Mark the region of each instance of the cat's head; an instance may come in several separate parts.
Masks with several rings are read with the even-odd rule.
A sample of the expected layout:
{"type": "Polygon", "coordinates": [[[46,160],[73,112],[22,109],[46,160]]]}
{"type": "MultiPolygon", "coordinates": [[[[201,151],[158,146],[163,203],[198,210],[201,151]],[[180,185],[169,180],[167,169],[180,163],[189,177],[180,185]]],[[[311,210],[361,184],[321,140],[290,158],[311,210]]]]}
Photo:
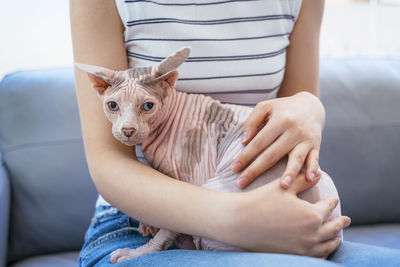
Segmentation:
{"type": "Polygon", "coordinates": [[[148,67],[128,69],[123,71],[117,71],[97,66],[75,63],[75,66],[87,72],[89,78],[93,87],[102,101],[103,105],[103,109],[108,119],[112,124],[112,133],[116,139],[125,144],[131,146],[137,144],[141,144],[158,125],[162,116],[162,106],[166,98],[174,88],[178,75],[177,69],[186,59],[190,55],[191,48],[185,47],[170,55],[157,65],[148,67]]]}

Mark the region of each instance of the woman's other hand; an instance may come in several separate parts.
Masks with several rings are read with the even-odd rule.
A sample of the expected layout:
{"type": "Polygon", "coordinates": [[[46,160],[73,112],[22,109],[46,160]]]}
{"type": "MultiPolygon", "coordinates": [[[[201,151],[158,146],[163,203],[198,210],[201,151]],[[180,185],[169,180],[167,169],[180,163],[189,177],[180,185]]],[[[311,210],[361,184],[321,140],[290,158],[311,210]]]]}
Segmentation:
{"type": "Polygon", "coordinates": [[[294,254],[325,258],[337,248],[341,242],[340,236],[341,230],[349,225],[351,221],[349,217],[342,216],[326,221],[338,203],[338,199],[324,199],[313,204],[298,198],[296,195],[314,186],[319,181],[318,177],[311,183],[305,180],[305,175],[301,174],[295,178],[291,187],[287,191],[279,187],[279,179],[249,192],[237,194],[228,210],[233,210],[233,216],[225,231],[221,230],[225,242],[236,245],[250,251],[294,254]],[[234,226],[232,230],[229,226],[234,226]]]}
{"type": "Polygon", "coordinates": [[[271,167],[278,161],[286,155],[288,155],[288,164],[280,180],[281,187],[287,189],[297,175],[305,163],[306,167],[306,179],[311,182],[320,176],[321,172],[319,171],[318,162],[322,130],[325,119],[325,110],[318,98],[312,94],[307,92],[301,92],[292,96],[263,101],[258,104],[243,125],[243,134],[242,141],[246,146],[236,159],[233,165],[233,172],[243,171],[238,179],[238,186],[244,188],[250,183],[259,175],[271,167]]]}

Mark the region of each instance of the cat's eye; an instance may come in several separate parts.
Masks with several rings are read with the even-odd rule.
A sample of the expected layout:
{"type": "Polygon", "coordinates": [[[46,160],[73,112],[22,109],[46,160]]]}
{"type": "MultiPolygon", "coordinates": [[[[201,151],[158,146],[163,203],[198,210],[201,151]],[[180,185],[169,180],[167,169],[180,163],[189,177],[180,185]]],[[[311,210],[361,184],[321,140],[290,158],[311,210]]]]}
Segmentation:
{"type": "Polygon", "coordinates": [[[110,110],[113,111],[118,111],[119,109],[119,107],[117,103],[113,101],[111,101],[107,103],[110,110]]]}
{"type": "Polygon", "coordinates": [[[151,102],[148,102],[144,103],[142,107],[144,109],[142,110],[149,111],[153,108],[154,104],[151,102]]]}

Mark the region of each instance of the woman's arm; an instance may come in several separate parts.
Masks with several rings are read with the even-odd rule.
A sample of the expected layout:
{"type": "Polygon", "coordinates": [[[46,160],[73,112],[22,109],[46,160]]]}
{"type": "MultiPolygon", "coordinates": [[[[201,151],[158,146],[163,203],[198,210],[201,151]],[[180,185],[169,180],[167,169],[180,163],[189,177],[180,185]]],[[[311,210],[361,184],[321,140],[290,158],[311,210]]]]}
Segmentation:
{"type": "Polygon", "coordinates": [[[302,91],[308,92],[318,96],[319,92],[319,88],[318,84],[319,80],[319,43],[320,29],[324,6],[324,0],[303,0],[302,9],[297,20],[293,31],[290,37],[290,44],[287,50],[285,73],[282,84],[278,92],[278,97],[285,97],[290,96],[302,91]]]}
{"type": "Polygon", "coordinates": [[[288,163],[285,171],[281,178],[281,184],[282,188],[288,188],[302,167],[306,162],[307,170],[307,178],[310,182],[321,174],[318,168],[318,160],[322,130],[325,120],[325,111],[323,105],[316,96],[318,96],[319,36],[324,4],[324,0],[303,0],[301,11],[290,38],[290,44],[287,50],[285,73],[281,87],[278,93],[278,98],[260,102],[246,121],[244,125],[244,133],[248,135],[243,142],[247,146],[237,158],[233,167],[233,172],[243,171],[238,180],[238,185],[244,188],[260,174],[268,169],[284,156],[288,154],[288,163]],[[249,166],[245,168],[255,157],[256,159],[249,166]],[[265,126],[258,132],[259,127],[265,126]]]}
{"type": "MultiPolygon", "coordinates": [[[[111,133],[111,125],[106,119],[99,100],[89,82],[87,75],[83,72],[76,70],[76,87],[85,151],[91,176],[98,190],[105,199],[129,216],[153,226],[193,235],[205,236],[251,250],[292,253],[316,256],[325,256],[336,248],[339,243],[337,239],[326,241],[336,235],[346,222],[346,218],[342,217],[324,224],[323,220],[335,206],[335,200],[327,200],[312,204],[299,199],[296,194],[311,187],[314,183],[307,183],[302,176],[295,180],[291,190],[281,190],[276,181],[250,192],[238,194],[211,191],[173,179],[138,162],[133,150],[115,140],[111,133]]],[[[75,62],[98,65],[113,69],[127,69],[127,60],[123,39],[123,28],[113,0],[70,0],[71,25],[75,62]]]]}
{"type": "MultiPolygon", "coordinates": [[[[151,225],[188,233],[210,236],[216,235],[213,226],[221,225],[224,218],[220,211],[225,209],[223,194],[210,191],[172,179],[138,162],[133,149],[120,143],[112,136],[111,125],[104,115],[100,101],[92,88],[86,74],[76,70],[76,87],[86,156],[91,176],[97,189],[104,198],[127,214],[151,225]],[[222,221],[212,225],[208,223],[210,217],[222,221]]],[[[117,70],[127,68],[127,58],[123,41],[123,32],[124,28],[119,17],[114,1],[106,0],[70,0],[71,24],[74,54],[74,61],[102,66],[117,70]]]]}

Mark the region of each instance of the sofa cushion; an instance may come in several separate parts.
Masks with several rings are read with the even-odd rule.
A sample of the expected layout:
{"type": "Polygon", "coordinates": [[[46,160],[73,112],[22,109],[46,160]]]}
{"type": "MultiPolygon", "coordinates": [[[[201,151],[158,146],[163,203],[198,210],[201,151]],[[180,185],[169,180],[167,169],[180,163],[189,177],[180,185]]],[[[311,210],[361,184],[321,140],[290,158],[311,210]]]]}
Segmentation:
{"type": "Polygon", "coordinates": [[[341,201],[343,213],[352,217],[352,225],[361,224],[369,224],[389,222],[400,222],[400,210],[398,206],[400,202],[400,166],[399,162],[400,148],[400,60],[335,59],[326,59],[321,61],[320,72],[320,82],[321,98],[326,108],[327,117],[321,146],[320,165],[332,178],[337,186],[341,201]]]}
{"type": "Polygon", "coordinates": [[[372,225],[354,226],[345,229],[344,234],[344,238],[346,241],[350,241],[368,244],[378,246],[386,247],[391,248],[400,249],[400,224],[380,224],[376,225],[372,225]]]}
{"type": "Polygon", "coordinates": [[[12,265],[11,267],[56,267],[54,266],[61,267],[74,267],[78,266],[78,263],[79,251],[75,251],[73,252],[57,253],[48,255],[38,256],[26,259],[18,262],[12,265]]]}
{"type": "Polygon", "coordinates": [[[3,155],[3,160],[10,177],[12,194],[8,254],[8,262],[34,255],[79,249],[83,243],[84,231],[88,227],[94,208],[95,199],[97,194],[91,182],[85,158],[81,136],[79,117],[74,87],[74,78],[72,68],[63,69],[28,71],[17,72],[6,76],[0,84],[0,150],[3,155]]]}

